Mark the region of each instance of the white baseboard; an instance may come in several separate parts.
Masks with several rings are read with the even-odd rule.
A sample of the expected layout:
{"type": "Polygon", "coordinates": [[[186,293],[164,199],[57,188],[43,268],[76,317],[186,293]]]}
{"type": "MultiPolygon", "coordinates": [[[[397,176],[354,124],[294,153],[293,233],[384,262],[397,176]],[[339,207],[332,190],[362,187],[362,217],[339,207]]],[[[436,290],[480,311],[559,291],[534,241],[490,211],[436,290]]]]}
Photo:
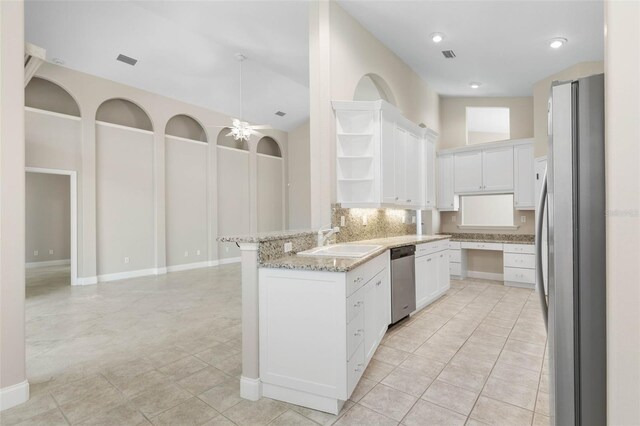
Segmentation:
{"type": "Polygon", "coordinates": [[[466,272],[466,276],[470,278],[483,279],[489,280],[502,281],[504,277],[504,275],[499,273],[492,273],[476,271],[470,271],[470,270],[466,272]]]}
{"type": "Polygon", "coordinates": [[[153,275],[158,275],[158,268],[149,268],[151,269],[146,269],[129,271],[99,275],[98,275],[97,279],[99,283],[125,279],[134,278],[153,275]]]}
{"type": "Polygon", "coordinates": [[[0,411],[5,410],[26,402],[29,398],[29,384],[27,380],[23,381],[23,382],[0,389],[0,411]]]}
{"type": "Polygon", "coordinates": [[[525,283],[510,281],[505,281],[504,284],[505,286],[521,288],[535,290],[535,284],[525,283]]]}
{"type": "Polygon", "coordinates": [[[212,262],[211,266],[217,266],[235,263],[240,263],[241,261],[241,257],[235,257],[233,258],[229,258],[214,260],[210,262],[212,262]]]}
{"type": "Polygon", "coordinates": [[[196,262],[176,265],[168,266],[166,267],[167,272],[176,272],[189,270],[210,267],[208,266],[212,266],[210,261],[204,261],[200,262],[196,262]]]}
{"type": "Polygon", "coordinates": [[[78,277],[75,285],[90,285],[97,284],[98,280],[98,276],[91,276],[89,277],[78,277]]]}
{"type": "Polygon", "coordinates": [[[262,395],[262,389],[261,382],[260,378],[254,379],[241,376],[240,381],[240,396],[244,399],[255,401],[261,399],[262,395]]]}
{"type": "Polygon", "coordinates": [[[63,266],[70,265],[70,259],[59,259],[61,260],[56,260],[36,262],[27,262],[25,265],[27,269],[52,266],[63,266]]]}

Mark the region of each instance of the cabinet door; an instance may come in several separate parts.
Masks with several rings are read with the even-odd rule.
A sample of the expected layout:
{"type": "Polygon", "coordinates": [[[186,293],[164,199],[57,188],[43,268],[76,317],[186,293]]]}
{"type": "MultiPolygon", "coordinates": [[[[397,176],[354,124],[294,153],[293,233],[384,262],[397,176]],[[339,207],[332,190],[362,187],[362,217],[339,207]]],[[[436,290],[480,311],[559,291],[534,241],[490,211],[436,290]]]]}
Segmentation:
{"type": "Polygon", "coordinates": [[[390,285],[388,277],[388,270],[385,269],[375,277],[372,281],[374,283],[376,296],[376,313],[377,319],[376,323],[377,329],[376,347],[381,342],[384,335],[391,320],[390,312],[391,306],[390,285]]]}
{"type": "Polygon", "coordinates": [[[406,204],[405,200],[407,200],[405,175],[407,144],[407,132],[404,130],[396,126],[394,133],[395,161],[395,203],[400,204],[406,204]]]}
{"type": "Polygon", "coordinates": [[[376,311],[377,306],[376,299],[376,284],[373,279],[362,288],[364,295],[364,342],[365,356],[367,360],[371,358],[377,346],[379,317],[376,311]]]}
{"type": "Polygon", "coordinates": [[[381,114],[381,164],[382,186],[382,202],[388,204],[394,204],[396,201],[396,165],[395,131],[396,129],[394,121],[384,114],[381,114]]]}
{"type": "Polygon", "coordinates": [[[407,133],[405,143],[405,167],[404,171],[405,181],[405,204],[412,206],[419,206],[422,202],[421,192],[422,188],[421,170],[422,148],[422,140],[412,133],[407,133]]]}
{"type": "Polygon", "coordinates": [[[448,251],[442,251],[437,253],[437,267],[438,293],[442,293],[446,291],[450,288],[450,281],[449,258],[448,251]]]}
{"type": "Polygon", "coordinates": [[[483,177],[482,169],[483,171],[482,152],[480,151],[476,151],[472,152],[467,152],[456,154],[454,156],[454,193],[470,193],[482,191],[483,187],[482,179],[483,177]]]}
{"type": "Polygon", "coordinates": [[[436,175],[435,160],[435,144],[431,141],[426,141],[425,148],[426,151],[425,156],[426,160],[424,168],[424,177],[425,193],[424,206],[430,208],[436,207],[436,192],[435,179],[436,175]]]}
{"type": "Polygon", "coordinates": [[[523,145],[514,147],[515,173],[514,204],[517,209],[531,209],[535,208],[535,201],[534,196],[535,192],[534,165],[534,154],[532,145],[523,145]]]}
{"type": "Polygon", "coordinates": [[[427,255],[416,258],[415,263],[416,294],[416,304],[418,310],[427,304],[429,297],[428,280],[429,266],[433,260],[427,255]]]}
{"type": "Polygon", "coordinates": [[[492,191],[513,190],[514,172],[513,147],[506,147],[487,150],[482,150],[482,189],[485,191],[492,191]]]}
{"type": "Polygon", "coordinates": [[[442,210],[458,210],[457,202],[457,198],[454,193],[454,160],[453,155],[447,155],[438,157],[438,184],[437,207],[442,210]]]}
{"type": "Polygon", "coordinates": [[[427,271],[426,276],[428,298],[429,302],[434,299],[438,293],[440,288],[439,285],[438,262],[438,253],[434,253],[427,256],[427,271]]]}

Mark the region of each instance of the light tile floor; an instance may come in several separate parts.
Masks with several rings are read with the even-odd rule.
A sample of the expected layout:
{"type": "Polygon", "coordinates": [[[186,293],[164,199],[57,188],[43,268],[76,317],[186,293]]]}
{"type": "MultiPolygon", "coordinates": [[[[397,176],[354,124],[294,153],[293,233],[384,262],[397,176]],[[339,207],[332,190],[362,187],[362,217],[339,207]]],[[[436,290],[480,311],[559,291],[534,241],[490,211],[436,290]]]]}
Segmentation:
{"type": "Polygon", "coordinates": [[[390,330],[339,417],[267,399],[252,403],[239,398],[240,350],[240,269],[237,264],[76,288],[69,287],[67,268],[28,270],[27,299],[27,364],[32,397],[27,403],[0,414],[1,425],[25,424],[178,425],[330,425],[409,425],[547,424],[549,380],[545,351],[546,336],[536,294],[528,290],[505,287],[500,283],[475,280],[453,281],[451,290],[441,300],[390,330]]]}

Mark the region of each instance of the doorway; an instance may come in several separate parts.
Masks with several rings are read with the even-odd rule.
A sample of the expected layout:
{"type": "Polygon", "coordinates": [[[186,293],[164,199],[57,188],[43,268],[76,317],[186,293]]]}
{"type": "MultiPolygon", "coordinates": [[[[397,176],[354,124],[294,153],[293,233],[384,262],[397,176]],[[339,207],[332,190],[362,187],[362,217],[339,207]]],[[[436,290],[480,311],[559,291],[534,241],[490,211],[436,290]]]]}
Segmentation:
{"type": "Polygon", "coordinates": [[[31,277],[33,282],[51,279],[63,280],[66,275],[68,284],[76,285],[78,273],[77,262],[78,257],[77,248],[77,179],[75,171],[26,167],[26,260],[27,276],[31,277]]]}

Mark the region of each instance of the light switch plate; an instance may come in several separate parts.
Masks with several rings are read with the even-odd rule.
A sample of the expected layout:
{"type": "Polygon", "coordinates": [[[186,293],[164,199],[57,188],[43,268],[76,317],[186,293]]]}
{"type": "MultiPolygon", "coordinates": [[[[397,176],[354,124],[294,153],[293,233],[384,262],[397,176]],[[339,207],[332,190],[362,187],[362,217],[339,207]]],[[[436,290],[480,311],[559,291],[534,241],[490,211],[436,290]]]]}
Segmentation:
{"type": "Polygon", "coordinates": [[[188,251],[185,251],[184,253],[184,257],[188,257],[189,255],[188,251]]]}
{"type": "Polygon", "coordinates": [[[196,255],[200,255],[201,253],[200,249],[199,251],[198,249],[196,252],[196,255]]]}
{"type": "Polygon", "coordinates": [[[341,216],[340,221],[340,226],[345,226],[345,216],[341,216]]]}
{"type": "Polygon", "coordinates": [[[415,224],[416,222],[416,216],[412,216],[412,223],[415,224]]]}
{"type": "Polygon", "coordinates": [[[526,223],[526,216],[522,215],[524,216],[521,216],[521,221],[522,223],[526,223]]]}
{"type": "Polygon", "coordinates": [[[130,259],[129,257],[124,257],[124,263],[127,264],[129,263],[130,259]]]}
{"type": "Polygon", "coordinates": [[[54,254],[54,250],[52,249],[50,249],[49,252],[50,255],[53,255],[54,254]]]}
{"type": "Polygon", "coordinates": [[[292,243],[290,242],[286,242],[284,245],[284,252],[287,253],[291,252],[292,250],[292,243]]]}
{"type": "Polygon", "coordinates": [[[34,252],[34,256],[38,256],[39,253],[36,249],[34,252]]]}

